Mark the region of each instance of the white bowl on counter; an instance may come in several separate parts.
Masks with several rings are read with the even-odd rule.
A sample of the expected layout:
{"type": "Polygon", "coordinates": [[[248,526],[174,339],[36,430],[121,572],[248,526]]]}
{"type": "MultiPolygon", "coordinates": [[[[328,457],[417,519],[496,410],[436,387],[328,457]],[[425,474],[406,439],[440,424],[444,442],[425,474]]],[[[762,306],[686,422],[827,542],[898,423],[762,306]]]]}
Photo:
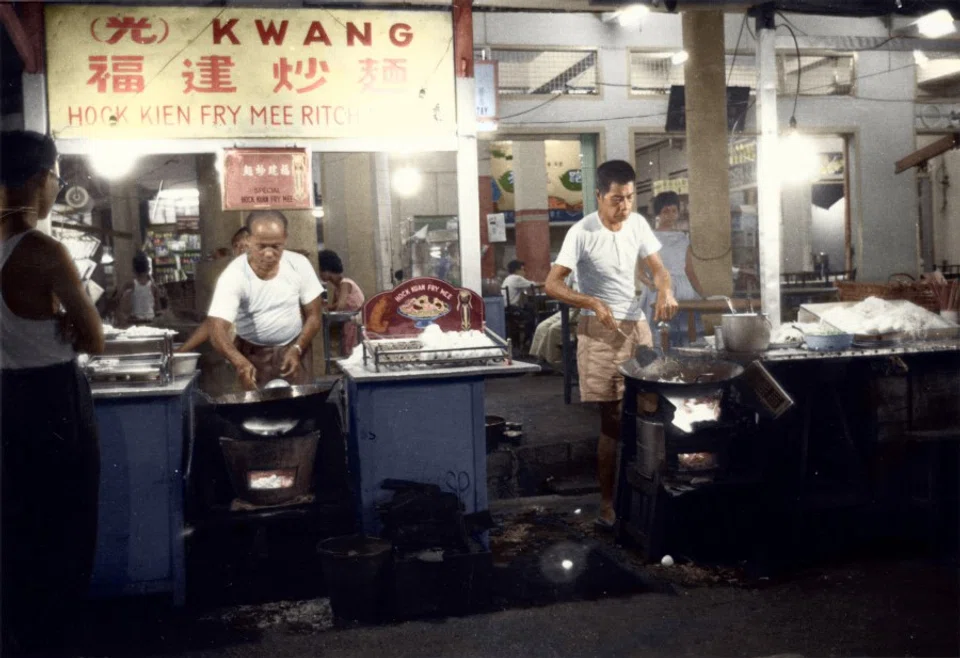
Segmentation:
{"type": "Polygon", "coordinates": [[[196,371],[200,353],[194,352],[178,353],[173,354],[172,369],[172,375],[175,377],[190,376],[196,371]]]}

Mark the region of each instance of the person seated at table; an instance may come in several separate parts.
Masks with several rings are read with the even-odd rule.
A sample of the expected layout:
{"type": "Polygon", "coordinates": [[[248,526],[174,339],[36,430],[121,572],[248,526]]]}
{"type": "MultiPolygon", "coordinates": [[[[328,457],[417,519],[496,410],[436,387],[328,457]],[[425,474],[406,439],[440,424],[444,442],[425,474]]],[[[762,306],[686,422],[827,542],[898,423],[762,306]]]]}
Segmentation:
{"type": "MultiPolygon", "coordinates": [[[[343,276],[344,267],[341,260],[337,253],[331,250],[319,251],[318,258],[321,281],[326,285],[329,291],[325,311],[330,312],[359,311],[363,306],[365,299],[364,293],[356,282],[349,278],[343,276]]],[[[357,342],[357,325],[353,321],[342,323],[341,328],[340,350],[342,355],[349,356],[357,342]]]]}
{"type": "Polygon", "coordinates": [[[512,260],[508,265],[508,276],[504,279],[501,289],[505,302],[505,313],[509,324],[515,329],[522,329],[525,343],[531,343],[536,324],[536,318],[534,310],[528,302],[528,297],[535,287],[541,285],[526,278],[525,262],[518,260],[512,260]]]}
{"type": "MultiPolygon", "coordinates": [[[[695,270],[692,248],[688,234],[680,229],[677,224],[680,214],[680,200],[678,194],[668,190],[655,196],[653,202],[653,208],[656,215],[654,229],[654,234],[662,245],[660,255],[664,265],[670,273],[674,296],[677,301],[703,299],[705,295],[695,270]]],[[[652,277],[646,267],[640,269],[640,278],[645,287],[641,302],[651,326],[654,326],[654,310],[656,299],[656,292],[652,277]]],[[[689,344],[687,312],[680,311],[670,321],[670,342],[672,346],[689,344]]],[[[703,329],[698,313],[696,319],[697,334],[703,334],[703,329]]]]}
{"type": "MultiPolygon", "coordinates": [[[[552,368],[560,368],[564,366],[563,362],[562,341],[563,342],[561,312],[557,311],[536,325],[529,353],[552,368]]],[[[574,307],[569,310],[569,321],[572,335],[575,335],[575,329],[579,316],[580,309],[574,307]]],[[[567,285],[574,290],[578,290],[575,273],[571,273],[567,279],[567,285]]]]}

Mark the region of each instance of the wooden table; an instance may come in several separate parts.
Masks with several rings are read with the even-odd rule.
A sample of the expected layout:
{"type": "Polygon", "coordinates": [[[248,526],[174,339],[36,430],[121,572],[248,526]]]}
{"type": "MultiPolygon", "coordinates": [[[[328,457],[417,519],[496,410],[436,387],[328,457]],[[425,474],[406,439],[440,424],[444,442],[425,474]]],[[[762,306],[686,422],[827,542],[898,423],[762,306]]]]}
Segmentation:
{"type": "MultiPolygon", "coordinates": [[[[697,339],[695,312],[719,314],[729,313],[730,309],[726,300],[702,299],[700,300],[686,300],[678,302],[679,311],[688,311],[688,337],[691,343],[697,339]]],[[[758,310],[762,307],[759,298],[731,298],[732,305],[737,312],[749,311],[751,307],[758,310]]]]}

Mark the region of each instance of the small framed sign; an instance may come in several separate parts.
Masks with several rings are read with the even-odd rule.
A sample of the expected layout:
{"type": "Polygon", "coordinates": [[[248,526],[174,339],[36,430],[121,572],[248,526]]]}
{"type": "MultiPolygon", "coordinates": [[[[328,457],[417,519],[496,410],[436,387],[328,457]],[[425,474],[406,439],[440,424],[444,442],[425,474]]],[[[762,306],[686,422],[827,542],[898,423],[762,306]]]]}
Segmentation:
{"type": "Polygon", "coordinates": [[[312,209],[310,153],[304,148],[237,148],[225,150],[223,165],[223,210],[282,209],[312,209]]]}

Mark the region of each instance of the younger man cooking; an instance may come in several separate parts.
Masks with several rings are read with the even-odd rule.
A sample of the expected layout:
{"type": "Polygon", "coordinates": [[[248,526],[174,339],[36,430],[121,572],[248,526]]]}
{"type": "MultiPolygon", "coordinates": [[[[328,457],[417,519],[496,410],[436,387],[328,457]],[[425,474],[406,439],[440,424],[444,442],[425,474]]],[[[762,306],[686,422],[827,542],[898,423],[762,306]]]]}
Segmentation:
{"type": "Polygon", "coordinates": [[[569,229],[557,258],[546,279],[545,290],[553,298],[583,309],[578,326],[578,363],[581,401],[600,403],[601,427],[598,448],[598,475],[602,500],[597,525],[610,528],[616,519],[613,506],[616,466],[616,443],[620,435],[620,405],[624,390],[623,378],[617,371],[618,364],[633,357],[637,345],[652,346],[652,335],[636,292],[635,277],[641,262],[651,272],[658,292],[654,319],[667,320],[677,313],[677,303],[672,292],[670,276],[657,253],[662,247],[644,218],[633,211],[635,176],[634,168],[625,161],[613,160],[601,164],[597,171],[597,211],[585,217],[569,229]],[[577,274],[580,293],[566,286],[565,279],[574,270],[577,274]]]}
{"type": "Polygon", "coordinates": [[[218,279],[208,315],[212,343],[215,349],[235,366],[243,389],[255,389],[276,378],[284,378],[293,384],[306,384],[312,380],[311,342],[321,326],[321,298],[322,286],[308,258],[285,250],[287,235],[287,217],[277,210],[258,210],[250,213],[246,221],[250,232],[247,254],[233,260],[218,279]],[[230,325],[236,323],[236,339],[232,341],[229,335],[230,325]]]}

